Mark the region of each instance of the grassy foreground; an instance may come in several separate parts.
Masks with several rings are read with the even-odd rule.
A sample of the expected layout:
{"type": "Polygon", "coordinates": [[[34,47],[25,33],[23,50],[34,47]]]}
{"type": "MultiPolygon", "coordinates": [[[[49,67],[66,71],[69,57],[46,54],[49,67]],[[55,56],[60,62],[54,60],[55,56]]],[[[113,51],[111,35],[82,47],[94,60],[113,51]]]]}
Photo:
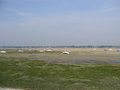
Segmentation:
{"type": "Polygon", "coordinates": [[[27,90],[120,90],[120,64],[101,63],[77,63],[61,64],[57,64],[47,63],[43,61],[37,60],[31,60],[23,58],[14,58],[0,57],[0,87],[4,87],[19,88],[27,90]]]}

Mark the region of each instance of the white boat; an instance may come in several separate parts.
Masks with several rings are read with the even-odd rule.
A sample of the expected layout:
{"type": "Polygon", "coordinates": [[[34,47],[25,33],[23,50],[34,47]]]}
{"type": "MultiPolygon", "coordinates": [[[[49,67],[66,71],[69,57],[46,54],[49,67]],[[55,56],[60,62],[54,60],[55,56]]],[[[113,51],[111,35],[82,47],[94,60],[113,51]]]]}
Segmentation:
{"type": "Polygon", "coordinates": [[[42,53],[46,51],[44,50],[40,50],[41,51],[38,51],[42,53]]]}
{"type": "Polygon", "coordinates": [[[6,51],[0,51],[0,53],[6,53],[6,51]]]}
{"type": "Polygon", "coordinates": [[[25,52],[22,50],[18,50],[18,52],[25,52]]]}
{"type": "Polygon", "coordinates": [[[5,44],[3,40],[3,48],[1,52],[0,50],[0,53],[6,53],[5,48],[5,44]]]}
{"type": "Polygon", "coordinates": [[[48,49],[47,51],[54,51],[52,49],[48,49]]]}
{"type": "Polygon", "coordinates": [[[64,50],[63,54],[69,54],[71,52],[65,51],[64,50]]]}
{"type": "Polygon", "coordinates": [[[63,52],[63,54],[69,54],[70,52],[71,51],[67,51],[66,48],[63,52]]]}

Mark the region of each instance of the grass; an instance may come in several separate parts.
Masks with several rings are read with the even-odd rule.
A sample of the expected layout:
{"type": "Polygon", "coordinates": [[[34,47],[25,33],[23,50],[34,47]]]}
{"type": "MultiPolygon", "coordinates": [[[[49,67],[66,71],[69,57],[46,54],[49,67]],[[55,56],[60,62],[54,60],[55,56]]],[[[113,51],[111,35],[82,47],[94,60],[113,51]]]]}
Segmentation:
{"type": "Polygon", "coordinates": [[[15,54],[13,53],[17,54],[15,53],[20,54],[18,53],[28,54],[37,54],[41,53],[54,54],[54,53],[61,54],[63,52],[61,51],[47,51],[43,52],[35,51],[29,51],[19,52],[16,50],[7,50],[8,55],[9,54],[13,54],[11,53],[15,54]]]}
{"type": "Polygon", "coordinates": [[[1,57],[0,58],[0,87],[4,87],[19,88],[27,90],[120,90],[120,64],[101,63],[78,63],[60,64],[46,63],[45,61],[35,60],[31,60],[23,58],[1,57]]]}

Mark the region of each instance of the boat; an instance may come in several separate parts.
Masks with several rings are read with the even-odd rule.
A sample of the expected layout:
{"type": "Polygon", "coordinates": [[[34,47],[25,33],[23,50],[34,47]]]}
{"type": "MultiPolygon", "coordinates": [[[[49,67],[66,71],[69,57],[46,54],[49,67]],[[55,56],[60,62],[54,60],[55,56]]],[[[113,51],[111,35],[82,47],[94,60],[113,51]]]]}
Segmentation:
{"type": "Polygon", "coordinates": [[[120,50],[118,49],[119,50],[115,50],[119,52],[120,50]]]}
{"type": "Polygon", "coordinates": [[[25,52],[22,50],[18,50],[18,52],[25,52]]]}
{"type": "Polygon", "coordinates": [[[44,53],[45,51],[46,50],[41,50],[38,52],[44,53]]]}
{"type": "Polygon", "coordinates": [[[2,51],[4,50],[0,51],[0,53],[6,53],[6,51],[2,51]]]}
{"type": "MultiPolygon", "coordinates": [[[[68,51],[66,49],[63,51],[63,54],[69,54],[70,53],[70,51],[68,51]]],[[[67,48],[67,47],[66,47],[67,48]]]]}
{"type": "Polygon", "coordinates": [[[47,51],[53,51],[50,47],[47,51]]]}
{"type": "Polygon", "coordinates": [[[64,50],[63,54],[69,54],[71,52],[65,51],[64,50]]]}
{"type": "Polygon", "coordinates": [[[5,45],[3,40],[3,50],[0,51],[0,53],[6,53],[5,49],[5,45]]]}
{"type": "Polygon", "coordinates": [[[46,51],[38,51],[42,53],[46,51]]]}

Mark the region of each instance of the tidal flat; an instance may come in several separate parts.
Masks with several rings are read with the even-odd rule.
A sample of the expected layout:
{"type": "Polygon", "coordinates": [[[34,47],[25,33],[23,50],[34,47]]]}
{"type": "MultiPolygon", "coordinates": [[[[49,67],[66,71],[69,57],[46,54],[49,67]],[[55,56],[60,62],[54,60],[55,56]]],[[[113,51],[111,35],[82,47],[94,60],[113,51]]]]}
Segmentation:
{"type": "Polygon", "coordinates": [[[63,50],[59,49],[61,50],[56,49],[55,51],[41,53],[37,51],[30,51],[32,52],[26,51],[22,53],[14,52],[10,51],[4,54],[0,54],[0,87],[5,88],[10,88],[26,90],[120,90],[120,63],[113,62],[110,60],[119,60],[120,58],[120,52],[114,51],[116,50],[108,51],[104,51],[101,49],[94,51],[90,51],[93,49],[80,49],[72,50],[71,48],[71,51],[69,55],[63,54],[62,53],[63,50]],[[80,63],[74,62],[67,62],[71,60],[73,61],[76,60],[81,60],[86,61],[90,60],[95,61],[105,61],[107,60],[109,62],[99,62],[95,63],[87,62],[78,62],[80,63]],[[55,62],[47,62],[51,60],[55,60],[55,62]],[[56,62],[60,60],[62,60],[62,62],[56,62]]]}
{"type": "Polygon", "coordinates": [[[3,54],[0,54],[0,56],[10,57],[23,58],[33,59],[44,60],[50,62],[71,62],[69,61],[74,62],[74,61],[76,62],[80,62],[77,60],[85,61],[83,62],[87,61],[85,62],[92,61],[90,62],[99,61],[97,62],[101,61],[99,62],[104,61],[102,62],[106,61],[105,62],[107,61],[114,62],[114,61],[118,63],[119,61],[120,63],[120,52],[116,51],[118,49],[114,48],[111,50],[108,49],[108,51],[104,51],[104,48],[96,48],[93,52],[93,48],[68,48],[65,50],[70,51],[70,54],[68,55],[62,53],[64,50],[64,48],[53,48],[53,51],[47,51],[40,53],[42,52],[38,52],[42,49],[41,48],[39,49],[34,49],[36,50],[29,49],[32,51],[28,51],[28,48],[26,48],[25,47],[24,52],[18,52],[16,49],[16,52],[13,48],[13,50],[8,50],[7,53],[3,54]]]}

